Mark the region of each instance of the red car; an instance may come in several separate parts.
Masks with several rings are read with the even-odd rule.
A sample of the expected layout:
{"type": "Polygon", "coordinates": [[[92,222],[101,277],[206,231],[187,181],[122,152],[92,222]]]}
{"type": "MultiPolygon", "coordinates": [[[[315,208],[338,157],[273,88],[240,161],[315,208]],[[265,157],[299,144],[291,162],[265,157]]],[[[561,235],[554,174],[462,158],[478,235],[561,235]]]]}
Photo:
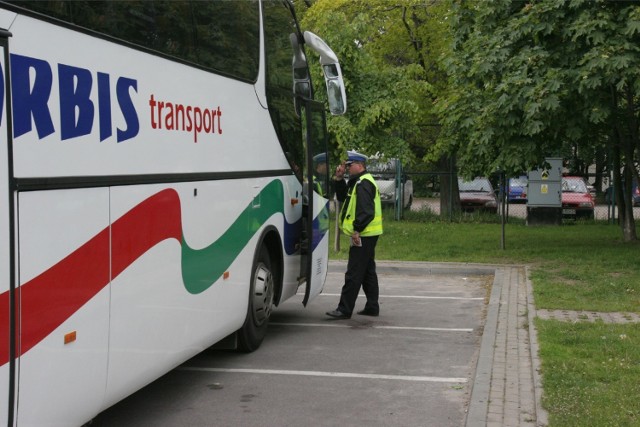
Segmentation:
{"type": "Polygon", "coordinates": [[[584,219],[594,219],[595,202],[589,190],[585,181],[582,177],[567,176],[562,178],[562,208],[563,218],[584,219]]]}
{"type": "Polygon", "coordinates": [[[490,182],[487,178],[476,178],[472,181],[465,181],[461,179],[458,179],[459,192],[462,212],[472,212],[479,211],[493,213],[497,213],[497,207],[498,205],[496,195],[490,182]]]}

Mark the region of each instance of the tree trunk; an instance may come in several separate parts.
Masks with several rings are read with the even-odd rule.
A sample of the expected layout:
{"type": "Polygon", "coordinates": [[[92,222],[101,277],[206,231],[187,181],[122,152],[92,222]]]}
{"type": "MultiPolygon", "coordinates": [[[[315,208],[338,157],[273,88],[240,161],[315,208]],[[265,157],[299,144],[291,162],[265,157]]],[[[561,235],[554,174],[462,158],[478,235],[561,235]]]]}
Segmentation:
{"type": "MultiPolygon", "coordinates": [[[[637,240],[631,193],[632,178],[634,174],[633,169],[633,165],[634,143],[633,139],[634,132],[633,127],[635,123],[635,118],[633,112],[633,97],[628,87],[625,91],[626,111],[621,114],[615,116],[613,127],[613,168],[615,192],[619,215],[619,222],[622,232],[624,241],[632,241],[637,240]]],[[[612,86],[612,99],[615,112],[619,108],[618,95],[617,90],[612,86]]]]}
{"type": "Polygon", "coordinates": [[[596,192],[599,196],[603,190],[603,176],[605,168],[606,160],[605,152],[604,147],[598,146],[595,152],[595,176],[594,187],[596,188],[596,192]]]}
{"type": "Polygon", "coordinates": [[[632,241],[637,240],[635,221],[633,214],[632,183],[634,175],[636,176],[634,163],[635,157],[635,149],[638,139],[638,122],[635,111],[635,107],[634,96],[632,88],[627,84],[625,89],[626,101],[626,121],[627,133],[621,138],[625,157],[624,162],[624,173],[625,181],[624,185],[625,215],[625,221],[621,224],[623,228],[623,237],[625,241],[632,241]]]}
{"type": "Polygon", "coordinates": [[[451,218],[451,214],[460,211],[460,202],[457,178],[455,156],[451,157],[444,155],[438,160],[438,170],[442,172],[440,179],[440,215],[444,218],[451,218]]]}
{"type": "MultiPolygon", "coordinates": [[[[624,215],[620,216],[621,220],[620,224],[622,228],[623,236],[624,241],[632,241],[637,240],[637,238],[633,213],[632,191],[633,166],[632,162],[626,159],[623,172],[624,182],[622,186],[624,205],[624,215]]],[[[622,207],[619,211],[622,212],[622,207]]]]}

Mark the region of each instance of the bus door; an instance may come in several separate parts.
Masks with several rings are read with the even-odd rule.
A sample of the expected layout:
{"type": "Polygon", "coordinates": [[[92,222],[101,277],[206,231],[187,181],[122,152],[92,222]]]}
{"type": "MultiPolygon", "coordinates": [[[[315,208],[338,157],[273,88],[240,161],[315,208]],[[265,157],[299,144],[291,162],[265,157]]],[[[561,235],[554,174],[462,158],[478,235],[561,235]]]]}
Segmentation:
{"type": "Polygon", "coordinates": [[[0,30],[0,170],[0,338],[0,422],[4,424],[12,423],[9,409],[14,407],[9,403],[13,400],[14,368],[14,351],[10,348],[13,312],[12,302],[13,298],[12,284],[15,276],[12,259],[14,243],[12,228],[13,208],[13,201],[10,186],[11,169],[10,164],[10,143],[11,127],[8,123],[8,115],[7,109],[11,103],[7,103],[8,89],[8,38],[10,34],[5,31],[0,30]]]}
{"type": "MultiPolygon", "coordinates": [[[[0,248],[2,297],[7,291],[7,258],[15,257],[13,278],[14,296],[0,298],[3,305],[0,312],[6,313],[8,301],[15,301],[15,326],[12,331],[16,345],[15,352],[10,357],[10,369],[2,364],[0,406],[13,401],[15,413],[8,416],[10,425],[82,425],[101,410],[104,399],[107,377],[110,301],[110,189],[106,187],[85,188],[69,183],[51,184],[49,180],[22,176],[22,170],[31,158],[44,155],[37,150],[42,144],[29,144],[29,149],[16,150],[12,148],[36,138],[36,131],[14,138],[6,125],[11,123],[12,85],[6,83],[1,128],[3,145],[0,163],[0,248]],[[7,375],[14,383],[15,397],[6,396],[7,375]],[[13,218],[7,232],[7,203],[14,204],[13,218]],[[8,251],[10,238],[14,238],[13,255],[8,251]],[[7,155],[7,140],[11,141],[10,151],[7,155]],[[7,195],[7,179],[12,193],[7,195]]],[[[73,164],[82,162],[82,157],[52,157],[51,161],[60,162],[71,170],[73,164]]],[[[12,29],[15,39],[27,39],[23,28],[16,24],[12,29]]],[[[5,54],[3,64],[5,80],[13,57],[5,54]]],[[[16,73],[29,71],[11,69],[11,81],[30,78],[16,73]]],[[[48,137],[46,144],[50,146],[63,143],[56,134],[48,137]]],[[[4,338],[2,361],[6,361],[6,345],[9,340],[4,338]]],[[[7,318],[4,314],[1,325],[6,330],[7,318]]]]}
{"type": "Polygon", "coordinates": [[[16,413],[18,425],[81,425],[101,410],[106,387],[110,291],[109,188],[78,188],[74,189],[47,189],[17,192],[17,210],[19,258],[18,262],[19,334],[17,385],[20,392],[16,413]],[[75,402],[70,411],[69,402],[75,402]]]}
{"type": "Polygon", "coordinates": [[[329,229],[329,203],[330,193],[329,182],[330,172],[327,149],[326,120],[323,104],[309,100],[301,100],[301,116],[303,123],[304,140],[306,145],[305,184],[303,190],[303,229],[301,247],[301,278],[306,279],[306,289],[303,301],[304,306],[322,291],[326,277],[328,267],[329,229]]]}

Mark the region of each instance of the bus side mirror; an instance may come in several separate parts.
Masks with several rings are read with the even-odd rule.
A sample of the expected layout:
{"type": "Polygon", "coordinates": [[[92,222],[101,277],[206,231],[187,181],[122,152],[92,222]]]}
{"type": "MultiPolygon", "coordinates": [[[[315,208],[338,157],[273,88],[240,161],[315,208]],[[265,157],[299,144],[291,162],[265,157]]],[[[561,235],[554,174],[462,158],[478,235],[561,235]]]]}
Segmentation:
{"type": "Polygon", "coordinates": [[[346,113],[347,104],[345,87],[341,70],[337,56],[327,44],[318,36],[308,31],[304,31],[304,42],[320,55],[320,62],[323,69],[324,76],[327,89],[327,95],[331,114],[336,115],[341,115],[346,113]]]}
{"type": "Polygon", "coordinates": [[[290,33],[290,41],[293,52],[292,66],[293,70],[293,83],[294,105],[297,116],[300,117],[301,109],[299,100],[299,96],[305,99],[312,99],[313,97],[311,81],[308,71],[308,66],[306,57],[298,41],[298,36],[294,33],[290,33]]]}

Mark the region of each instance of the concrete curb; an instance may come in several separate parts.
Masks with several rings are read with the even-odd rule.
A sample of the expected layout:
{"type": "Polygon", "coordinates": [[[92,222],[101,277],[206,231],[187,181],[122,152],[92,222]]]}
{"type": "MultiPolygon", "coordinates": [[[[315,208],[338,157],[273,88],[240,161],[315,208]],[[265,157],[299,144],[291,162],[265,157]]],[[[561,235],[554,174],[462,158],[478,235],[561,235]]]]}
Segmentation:
{"type": "Polygon", "coordinates": [[[490,298],[487,309],[487,314],[485,322],[476,370],[476,375],[473,384],[466,422],[466,427],[479,427],[486,426],[487,418],[494,352],[495,342],[497,332],[498,314],[503,281],[502,274],[496,271],[490,298]]]}
{"type": "Polygon", "coordinates": [[[537,337],[537,331],[535,327],[536,310],[534,302],[532,282],[531,284],[529,267],[525,267],[527,294],[528,321],[530,341],[530,348],[532,363],[532,376],[534,381],[534,385],[536,412],[536,416],[537,426],[543,427],[548,425],[548,412],[542,408],[542,384],[541,369],[539,356],[539,347],[537,337]]]}
{"type": "MultiPolygon", "coordinates": [[[[466,275],[494,275],[496,268],[503,267],[498,265],[467,263],[442,263],[402,261],[380,261],[376,260],[376,269],[378,273],[385,274],[401,273],[411,275],[445,274],[466,275]]],[[[346,272],[347,261],[339,260],[332,260],[329,264],[329,271],[333,273],[342,272],[346,272]]]]}

